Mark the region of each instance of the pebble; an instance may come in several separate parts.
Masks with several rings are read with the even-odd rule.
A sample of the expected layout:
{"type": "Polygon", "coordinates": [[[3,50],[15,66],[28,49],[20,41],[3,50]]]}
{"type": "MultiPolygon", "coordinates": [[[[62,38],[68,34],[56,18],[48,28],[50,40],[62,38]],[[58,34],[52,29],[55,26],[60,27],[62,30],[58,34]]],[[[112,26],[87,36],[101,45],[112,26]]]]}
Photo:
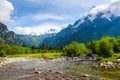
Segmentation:
{"type": "Polygon", "coordinates": [[[32,70],[34,72],[38,70],[34,67],[32,70]]]}
{"type": "Polygon", "coordinates": [[[61,78],[61,80],[66,80],[63,78],[61,78]]]}
{"type": "Polygon", "coordinates": [[[61,73],[56,71],[57,72],[55,72],[51,70],[41,72],[39,71],[34,67],[33,70],[35,71],[34,74],[38,74],[40,75],[36,75],[40,77],[39,80],[74,80],[75,77],[72,77],[61,73]]]}
{"type": "Polygon", "coordinates": [[[48,80],[46,78],[42,78],[41,80],[48,80]]]}
{"type": "Polygon", "coordinates": [[[89,75],[87,74],[83,74],[82,77],[89,77],[89,75]]]}
{"type": "Polygon", "coordinates": [[[4,62],[0,62],[0,68],[3,68],[1,66],[5,65],[9,63],[8,61],[2,61],[4,62]]]}
{"type": "Polygon", "coordinates": [[[2,68],[2,65],[0,65],[0,68],[2,68]]]}
{"type": "Polygon", "coordinates": [[[41,74],[41,72],[40,71],[36,71],[33,73],[37,74],[41,74]]]}

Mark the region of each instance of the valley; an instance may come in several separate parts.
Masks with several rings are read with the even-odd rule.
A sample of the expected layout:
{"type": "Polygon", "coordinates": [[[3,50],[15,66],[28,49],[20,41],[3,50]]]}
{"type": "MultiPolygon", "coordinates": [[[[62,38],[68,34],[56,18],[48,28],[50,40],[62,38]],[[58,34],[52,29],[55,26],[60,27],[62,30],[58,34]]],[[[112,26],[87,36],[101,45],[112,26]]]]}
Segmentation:
{"type": "Polygon", "coordinates": [[[102,0],[98,1],[94,0],[88,1],[90,0],[77,0],[73,1],[65,0],[57,0],[53,1],[47,0],[1,0],[0,5],[0,80],[120,80],[120,22],[120,0],[102,0]]]}

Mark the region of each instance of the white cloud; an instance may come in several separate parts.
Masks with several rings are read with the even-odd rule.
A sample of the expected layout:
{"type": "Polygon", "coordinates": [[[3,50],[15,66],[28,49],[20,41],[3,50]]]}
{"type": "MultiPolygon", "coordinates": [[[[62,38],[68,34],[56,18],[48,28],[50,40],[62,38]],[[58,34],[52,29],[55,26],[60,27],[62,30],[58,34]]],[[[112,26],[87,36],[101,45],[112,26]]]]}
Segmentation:
{"type": "Polygon", "coordinates": [[[109,3],[111,1],[109,0],[53,0],[55,1],[47,0],[26,0],[29,2],[33,2],[37,4],[46,3],[47,4],[48,3],[57,7],[69,8],[74,7],[80,7],[78,8],[83,7],[87,7],[93,5],[105,3],[109,3]]]}
{"type": "Polygon", "coordinates": [[[29,2],[37,3],[37,4],[42,2],[42,0],[25,0],[29,2]]]}
{"type": "Polygon", "coordinates": [[[30,17],[34,20],[38,20],[36,21],[41,20],[45,20],[49,19],[56,20],[62,20],[67,19],[72,17],[65,15],[58,15],[47,13],[43,14],[35,14],[30,17]]]}
{"type": "Polygon", "coordinates": [[[99,4],[106,4],[110,3],[111,0],[53,0],[55,1],[47,0],[27,0],[25,1],[32,2],[34,4],[35,2],[35,5],[41,5],[48,6],[46,5],[50,6],[47,8],[51,9],[52,8],[53,9],[54,7],[55,11],[58,10],[56,11],[62,10],[62,9],[66,11],[67,9],[67,11],[73,9],[72,11],[74,11],[75,8],[81,9],[90,8],[91,6],[95,6],[99,4]]]}
{"type": "Polygon", "coordinates": [[[62,21],[71,20],[74,18],[68,15],[60,15],[48,13],[42,13],[44,14],[38,13],[34,13],[32,14],[27,15],[20,17],[14,17],[14,20],[16,24],[17,22],[16,21],[20,22],[18,23],[23,23],[24,21],[24,23],[29,21],[30,22],[35,22],[48,21],[46,20],[50,21],[53,20],[58,21],[62,21]]]}
{"type": "Polygon", "coordinates": [[[120,1],[118,0],[111,0],[112,4],[114,2],[120,1]]]}
{"type": "Polygon", "coordinates": [[[16,27],[15,30],[16,33],[21,34],[30,34],[31,32],[31,28],[29,27],[16,27]]]}
{"type": "Polygon", "coordinates": [[[14,9],[13,5],[7,0],[0,0],[0,22],[4,22],[2,23],[7,22],[13,21],[11,19],[11,15],[14,9]]]}
{"type": "Polygon", "coordinates": [[[120,16],[120,0],[111,0],[111,3],[109,4],[103,5],[99,5],[93,8],[88,12],[83,15],[85,16],[90,15],[89,18],[91,21],[94,20],[99,12],[103,13],[102,18],[108,18],[106,19],[110,20],[110,18],[112,15],[116,16],[120,16]]]}
{"type": "Polygon", "coordinates": [[[107,10],[108,12],[110,10],[111,13],[116,16],[120,16],[120,0],[117,0],[109,6],[107,10]]]}
{"type": "Polygon", "coordinates": [[[63,28],[67,26],[66,24],[61,25],[57,24],[42,24],[40,25],[34,26],[30,27],[32,26],[28,27],[17,27],[15,28],[15,32],[18,34],[29,35],[30,34],[34,34],[38,35],[48,33],[57,33],[58,32],[63,28]],[[54,29],[54,31],[51,31],[49,30],[54,29]],[[61,27],[62,27],[62,28],[61,29],[61,27]]]}
{"type": "MultiPolygon", "coordinates": [[[[80,18],[79,15],[83,14],[84,12],[89,10],[92,6],[95,6],[99,4],[100,5],[94,8],[89,12],[86,14],[90,13],[93,14],[90,18],[92,21],[95,18],[97,13],[102,10],[103,10],[103,12],[106,7],[107,9],[106,4],[110,4],[111,3],[110,1],[112,0],[53,0],[55,1],[47,0],[22,0],[22,2],[24,2],[28,5],[25,5],[22,7],[26,6],[28,7],[26,8],[21,10],[23,10],[24,14],[25,13],[27,14],[21,15],[21,13],[18,13],[22,16],[20,16],[16,14],[15,14],[13,18],[14,18],[15,24],[15,26],[19,26],[21,27],[16,27],[14,31],[19,34],[28,34],[35,33],[37,34],[44,33],[50,29],[50,28],[57,29],[58,31],[62,28],[61,26],[63,25],[57,25],[57,23],[65,24],[74,22],[76,20],[80,18]],[[41,24],[42,23],[55,23],[53,24],[44,24],[36,26],[28,26],[31,25],[41,24]],[[26,9],[30,7],[27,6],[31,6],[32,5],[36,5],[31,7],[33,9],[37,9],[33,11],[31,10],[30,12],[29,9],[26,9]],[[25,12],[29,11],[29,14],[25,12]],[[27,27],[22,27],[25,26],[27,27]],[[56,27],[58,26],[59,28],[56,27]],[[24,11],[25,10],[27,11],[24,11]]],[[[83,20],[80,22],[82,23],[85,21],[83,20]]],[[[64,26],[67,27],[67,26],[68,25],[64,26]]],[[[18,4],[17,2],[16,4],[18,4]]],[[[20,10],[19,12],[21,12],[20,10]]],[[[18,1],[19,3],[19,0],[18,1]]],[[[113,3],[113,0],[112,1],[113,3]]],[[[114,1],[115,3],[115,0],[114,1]]],[[[19,8],[18,9],[19,11],[19,8]]]]}
{"type": "Polygon", "coordinates": [[[98,13],[99,12],[100,12],[106,9],[107,7],[106,6],[108,5],[100,5],[96,6],[96,7],[91,9],[89,12],[90,15],[91,13],[91,16],[89,18],[91,21],[95,19],[98,13]]]}

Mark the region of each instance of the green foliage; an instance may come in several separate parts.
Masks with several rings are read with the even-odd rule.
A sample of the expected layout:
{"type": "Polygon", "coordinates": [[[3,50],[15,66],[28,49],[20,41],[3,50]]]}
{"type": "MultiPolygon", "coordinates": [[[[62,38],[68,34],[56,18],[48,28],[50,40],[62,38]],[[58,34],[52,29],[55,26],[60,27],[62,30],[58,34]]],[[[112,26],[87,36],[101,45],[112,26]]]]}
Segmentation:
{"type": "Polygon", "coordinates": [[[86,48],[86,46],[82,43],[78,44],[80,43],[74,42],[69,45],[63,48],[63,50],[62,50],[65,54],[63,55],[71,57],[80,56],[84,56],[90,54],[92,51],[91,50],[86,48]]]}
{"type": "Polygon", "coordinates": [[[78,43],[74,42],[69,45],[65,46],[62,50],[64,54],[62,55],[71,57],[74,56],[84,56],[93,54],[97,54],[100,56],[98,57],[105,58],[109,57],[113,56],[113,55],[118,53],[119,55],[120,51],[120,37],[115,37],[117,38],[113,37],[105,36],[107,37],[103,37],[101,40],[95,41],[90,42],[86,44],[82,43],[78,43]]]}
{"type": "Polygon", "coordinates": [[[93,41],[86,44],[87,49],[88,47],[91,51],[92,49],[92,54],[96,54],[96,48],[98,44],[98,41],[93,41]]]}
{"type": "Polygon", "coordinates": [[[74,42],[64,47],[62,47],[58,49],[51,47],[50,47],[45,44],[41,45],[41,46],[38,50],[34,45],[30,48],[29,48],[26,46],[12,46],[4,44],[5,45],[0,45],[0,56],[3,57],[9,55],[24,54],[28,55],[27,54],[35,53],[33,54],[38,53],[58,53],[62,51],[63,52],[63,56],[73,57],[80,56],[88,56],[92,54],[97,54],[99,55],[99,59],[101,60],[105,58],[114,57],[112,58],[115,58],[120,57],[120,56],[115,57],[115,56],[113,57],[114,54],[115,55],[120,54],[120,37],[110,37],[106,36],[108,37],[103,37],[101,40],[95,41],[90,42],[85,44],[84,43],[80,43],[74,42]]]}
{"type": "Polygon", "coordinates": [[[79,46],[79,51],[78,56],[84,55],[88,55],[92,53],[93,52],[84,45],[86,44],[80,43],[79,46]]]}
{"type": "Polygon", "coordinates": [[[11,54],[11,47],[8,45],[0,45],[0,56],[3,57],[7,55],[11,54]]]}
{"type": "Polygon", "coordinates": [[[114,46],[113,49],[115,53],[116,53],[120,52],[120,37],[116,37],[118,38],[114,39],[114,43],[113,41],[114,46]]]}
{"type": "Polygon", "coordinates": [[[26,47],[25,48],[25,54],[32,53],[32,50],[30,48],[26,47]]]}
{"type": "Polygon", "coordinates": [[[63,53],[33,53],[35,54],[31,53],[27,53],[29,54],[20,54],[10,55],[10,57],[27,57],[40,58],[48,59],[61,58],[61,54],[63,53]]]}
{"type": "Polygon", "coordinates": [[[22,54],[26,54],[24,53],[28,54],[26,53],[32,53],[31,49],[26,47],[16,46],[2,45],[0,45],[0,55],[1,57],[5,57],[5,56],[9,55],[22,54]]]}
{"type": "Polygon", "coordinates": [[[39,49],[39,53],[50,53],[61,52],[55,48],[47,46],[48,45],[45,44],[41,45],[39,49]]]}
{"type": "Polygon", "coordinates": [[[78,52],[78,45],[77,44],[79,43],[74,42],[73,43],[69,45],[64,48],[63,47],[63,52],[65,52],[65,55],[70,57],[77,56],[78,52]]]}
{"type": "Polygon", "coordinates": [[[108,37],[105,37],[103,38],[99,41],[97,48],[96,46],[96,51],[99,55],[100,56],[107,57],[111,57],[112,56],[114,52],[113,51],[113,44],[111,40],[113,40],[108,37]]]}
{"type": "Polygon", "coordinates": [[[31,49],[34,50],[36,49],[36,46],[34,45],[32,45],[31,49]]]}
{"type": "Polygon", "coordinates": [[[47,45],[45,44],[44,44],[39,48],[42,50],[48,50],[49,49],[47,45]]]}

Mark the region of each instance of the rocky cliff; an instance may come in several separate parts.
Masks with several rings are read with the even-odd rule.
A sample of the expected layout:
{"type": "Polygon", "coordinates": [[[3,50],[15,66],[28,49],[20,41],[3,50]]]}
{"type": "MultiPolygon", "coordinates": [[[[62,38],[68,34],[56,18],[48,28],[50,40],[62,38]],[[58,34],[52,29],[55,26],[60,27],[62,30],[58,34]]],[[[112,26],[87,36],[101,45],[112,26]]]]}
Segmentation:
{"type": "Polygon", "coordinates": [[[6,25],[2,23],[0,23],[0,44],[4,44],[5,43],[11,45],[22,45],[22,42],[16,35],[13,31],[9,31],[6,25]]]}

